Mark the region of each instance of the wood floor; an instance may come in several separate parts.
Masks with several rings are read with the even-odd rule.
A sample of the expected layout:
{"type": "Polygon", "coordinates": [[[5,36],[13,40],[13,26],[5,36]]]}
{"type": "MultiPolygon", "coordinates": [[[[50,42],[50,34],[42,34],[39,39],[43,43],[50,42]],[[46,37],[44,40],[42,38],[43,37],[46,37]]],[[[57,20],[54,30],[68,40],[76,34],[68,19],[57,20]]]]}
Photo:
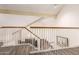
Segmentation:
{"type": "Polygon", "coordinates": [[[18,46],[14,46],[4,47],[0,47],[0,55],[25,55],[29,54],[29,52],[38,50],[33,48],[35,47],[33,47],[29,45],[20,45],[18,46]]]}
{"type": "Polygon", "coordinates": [[[45,52],[32,53],[29,55],[79,55],[79,47],[75,47],[77,48],[69,48],[56,50],[46,51],[48,52],[43,51],[45,52]]]}
{"type": "Polygon", "coordinates": [[[27,45],[19,45],[21,46],[16,46],[4,47],[0,48],[0,55],[79,55],[79,47],[73,48],[69,48],[56,50],[53,50],[45,52],[31,53],[28,52],[31,51],[38,51],[36,50],[32,47],[27,45]]]}

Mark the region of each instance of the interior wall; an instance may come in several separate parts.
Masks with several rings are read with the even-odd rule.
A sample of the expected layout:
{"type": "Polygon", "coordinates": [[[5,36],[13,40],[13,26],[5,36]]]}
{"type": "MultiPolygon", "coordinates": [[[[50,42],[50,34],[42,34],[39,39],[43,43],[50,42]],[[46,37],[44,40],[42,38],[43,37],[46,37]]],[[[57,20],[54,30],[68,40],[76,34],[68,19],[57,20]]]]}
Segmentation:
{"type": "Polygon", "coordinates": [[[39,26],[42,27],[40,26],[45,27],[49,27],[56,26],[56,21],[55,17],[44,17],[44,18],[33,24],[30,26],[39,26]]]}
{"type": "Polygon", "coordinates": [[[61,26],[64,27],[79,27],[79,19],[78,21],[79,17],[79,5],[77,4],[78,5],[74,5],[70,4],[72,5],[65,5],[64,7],[59,14],[57,18],[57,25],[61,27],[61,26]]]}
{"type": "Polygon", "coordinates": [[[32,16],[20,15],[8,14],[4,14],[0,13],[0,26],[26,26],[30,23],[38,19],[40,18],[36,16],[32,16]]]}
{"type": "MultiPolygon", "coordinates": [[[[56,20],[58,26],[61,27],[79,27],[79,5],[66,5],[59,14],[57,18],[57,22],[56,20]]],[[[69,39],[69,45],[70,47],[74,47],[79,46],[79,35],[78,37],[79,33],[79,29],[75,29],[77,30],[73,29],[68,30],[64,29],[59,30],[61,29],[57,30],[56,31],[56,35],[66,37],[70,38],[69,39]]]]}

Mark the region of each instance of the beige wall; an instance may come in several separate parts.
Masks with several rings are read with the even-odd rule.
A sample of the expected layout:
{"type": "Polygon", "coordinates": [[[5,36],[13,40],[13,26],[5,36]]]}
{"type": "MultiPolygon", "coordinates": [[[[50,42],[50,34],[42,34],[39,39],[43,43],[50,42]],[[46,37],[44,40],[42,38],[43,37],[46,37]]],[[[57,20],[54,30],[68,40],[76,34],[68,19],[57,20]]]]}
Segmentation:
{"type": "Polygon", "coordinates": [[[30,16],[20,15],[8,14],[4,14],[0,13],[0,26],[25,26],[34,21],[38,19],[40,17],[34,16],[30,16]]]}
{"type": "Polygon", "coordinates": [[[57,18],[57,22],[58,26],[61,26],[64,27],[62,26],[67,27],[79,27],[79,5],[66,5],[60,13],[57,18]]]}
{"type": "MultiPolygon", "coordinates": [[[[58,16],[57,21],[57,25],[61,27],[79,27],[79,5],[66,5],[63,9],[58,16]]],[[[71,48],[72,47],[79,46],[79,29],[74,30],[76,29],[65,30],[67,29],[64,30],[64,29],[61,30],[56,30],[56,35],[67,37],[69,38],[69,43],[71,48]]]]}

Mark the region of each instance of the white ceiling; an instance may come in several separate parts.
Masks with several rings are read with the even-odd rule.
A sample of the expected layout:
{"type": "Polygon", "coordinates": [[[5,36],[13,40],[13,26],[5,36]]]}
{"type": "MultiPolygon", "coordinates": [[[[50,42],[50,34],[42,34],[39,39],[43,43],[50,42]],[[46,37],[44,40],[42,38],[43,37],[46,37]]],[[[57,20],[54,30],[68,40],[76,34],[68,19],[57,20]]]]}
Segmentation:
{"type": "Polygon", "coordinates": [[[63,5],[59,4],[61,5],[53,4],[0,4],[0,9],[6,9],[19,11],[23,11],[37,13],[42,13],[47,14],[56,15],[60,10],[63,5]]]}

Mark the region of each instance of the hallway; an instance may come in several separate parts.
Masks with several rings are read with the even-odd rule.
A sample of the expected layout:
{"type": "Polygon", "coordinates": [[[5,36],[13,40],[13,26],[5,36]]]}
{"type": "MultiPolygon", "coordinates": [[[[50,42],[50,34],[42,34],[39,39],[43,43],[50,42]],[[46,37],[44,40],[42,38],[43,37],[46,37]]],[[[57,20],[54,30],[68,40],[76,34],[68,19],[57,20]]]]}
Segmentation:
{"type": "Polygon", "coordinates": [[[77,55],[79,54],[78,49],[79,51],[79,35],[78,37],[79,33],[79,6],[77,3],[76,5],[72,4],[71,5],[67,4],[44,4],[46,5],[42,4],[0,4],[0,54],[3,55],[30,55],[28,54],[33,55],[48,55],[46,54],[51,55],[49,54],[54,55],[77,55]]]}

